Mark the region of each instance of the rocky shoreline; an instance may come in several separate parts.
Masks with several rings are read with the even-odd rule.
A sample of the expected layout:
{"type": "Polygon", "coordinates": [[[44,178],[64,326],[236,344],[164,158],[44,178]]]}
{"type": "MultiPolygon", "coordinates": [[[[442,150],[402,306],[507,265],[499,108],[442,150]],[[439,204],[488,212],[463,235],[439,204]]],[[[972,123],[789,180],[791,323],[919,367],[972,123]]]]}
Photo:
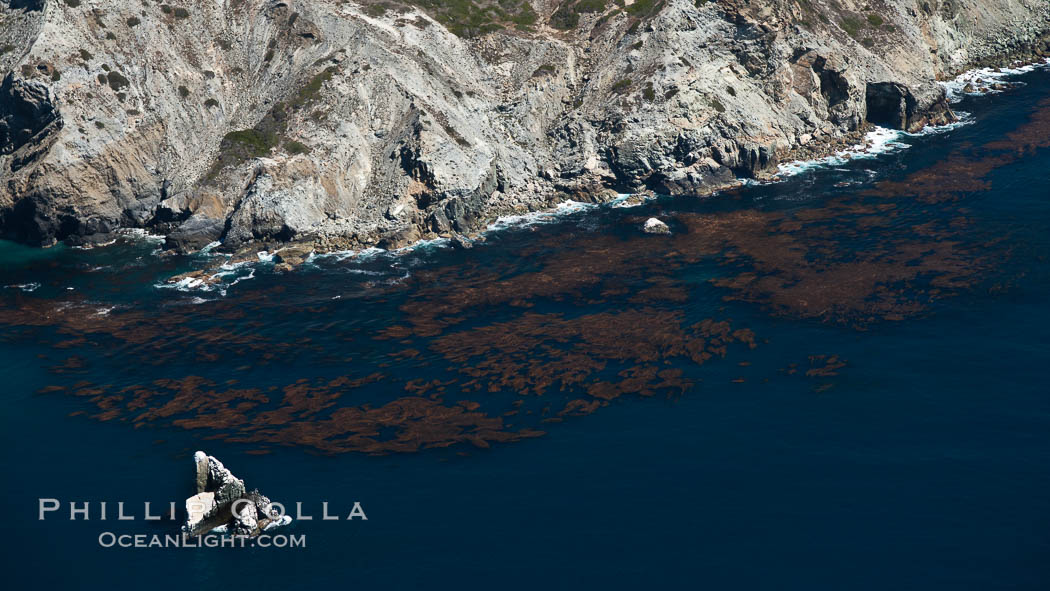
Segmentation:
{"type": "Polygon", "coordinates": [[[0,67],[7,72],[0,93],[0,236],[35,245],[105,243],[121,227],[145,228],[166,238],[166,247],[186,253],[216,242],[237,261],[272,251],[282,269],[291,269],[313,252],[403,247],[420,240],[446,237],[467,248],[480,229],[499,216],[546,210],[568,200],[603,204],[626,192],[703,196],[750,178],[771,179],[780,162],[818,158],[855,144],[872,124],[910,131],[955,120],[938,83],[972,67],[993,66],[1050,56],[1050,8],[995,1],[978,7],[893,0],[864,8],[836,1],[726,0],[586,4],[559,1],[522,5],[536,18],[513,28],[467,32],[447,16],[403,4],[377,12],[370,4],[243,1],[239,4],[155,12],[118,2],[100,6],[42,0],[28,5],[0,4],[0,67]]]}
{"type": "MultiPolygon", "coordinates": [[[[224,266],[258,262],[260,253],[266,253],[276,272],[292,272],[308,260],[310,256],[339,252],[363,252],[374,245],[336,239],[311,240],[280,243],[253,244],[235,253],[230,253],[230,257],[191,271],[173,276],[167,280],[169,284],[185,284],[191,287],[210,286],[220,283],[224,266]]],[[[845,158],[866,154],[872,148],[866,137],[872,126],[865,126],[824,143],[811,143],[793,148],[784,158],[785,163],[797,162],[801,163],[817,161],[830,156],[841,155],[845,158]]],[[[606,204],[618,199],[628,206],[642,203],[657,196],[652,190],[644,190],[626,196],[602,189],[596,196],[580,192],[573,196],[558,195],[561,199],[593,204],[606,204]]],[[[447,238],[451,247],[465,250],[485,241],[484,231],[476,231],[468,234],[431,235],[389,249],[394,250],[409,248],[417,244],[437,238],[447,238]]],[[[979,79],[972,83],[967,83],[962,91],[971,95],[1005,91],[1012,88],[1012,84],[979,79]]],[[[1050,63],[1050,58],[1037,57],[1032,61],[1010,61],[1001,66],[984,66],[965,71],[959,74],[976,73],[985,68],[990,69],[994,74],[1001,73],[1001,68],[1014,69],[1050,63]]],[[[767,171],[756,176],[756,181],[777,182],[781,177],[777,171],[767,171]]],[[[515,210],[507,215],[517,215],[555,210],[557,203],[553,202],[550,206],[535,210],[525,211],[515,210]]],[[[738,186],[740,181],[733,181],[723,186],[712,188],[710,193],[738,186]]],[[[648,233],[664,233],[662,229],[654,232],[646,228],[641,229],[648,233]]],[[[950,122],[957,121],[953,113],[950,122]]],[[[489,219],[486,224],[496,221],[489,219]]]]}

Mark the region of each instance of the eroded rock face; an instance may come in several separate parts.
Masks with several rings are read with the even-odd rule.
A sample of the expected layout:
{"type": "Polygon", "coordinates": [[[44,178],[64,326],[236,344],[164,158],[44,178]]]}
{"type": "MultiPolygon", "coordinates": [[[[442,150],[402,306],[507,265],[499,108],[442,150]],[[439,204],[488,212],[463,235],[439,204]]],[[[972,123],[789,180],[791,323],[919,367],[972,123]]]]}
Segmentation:
{"type": "Polygon", "coordinates": [[[285,525],[291,521],[290,517],[281,515],[268,498],[260,494],[258,490],[246,491],[244,482],[233,475],[218,459],[199,451],[194,454],[196,494],[186,500],[187,521],[183,528],[190,535],[199,535],[221,527],[233,535],[254,536],[271,527],[285,525]]]}
{"type": "MultiPolygon", "coordinates": [[[[30,144],[45,144],[45,136],[61,127],[61,121],[53,104],[50,89],[42,83],[15,78],[13,73],[8,73],[0,85],[0,154],[7,155],[13,154],[30,144]]],[[[24,156],[12,160],[12,169],[16,170],[26,164],[30,159],[24,156]]]]}
{"type": "Polygon", "coordinates": [[[659,0],[648,13],[610,3],[596,12],[575,12],[566,0],[528,3],[536,24],[460,37],[424,11],[405,4],[379,14],[369,2],[313,1],[206,3],[181,8],[116,1],[99,8],[73,2],[40,3],[31,0],[0,5],[0,69],[0,235],[32,244],[101,240],[119,226],[147,227],[168,237],[168,247],[190,251],[219,240],[227,251],[247,251],[290,241],[318,250],[378,245],[396,249],[421,238],[471,233],[497,215],[547,208],[562,194],[585,200],[606,200],[609,191],[703,195],[741,177],[762,176],[799,146],[825,145],[872,122],[909,130],[953,118],[936,79],[995,60],[1049,55],[1050,7],[1044,2],[921,3],[893,0],[866,7],[842,0],[791,1],[785,0],[659,0]]]}

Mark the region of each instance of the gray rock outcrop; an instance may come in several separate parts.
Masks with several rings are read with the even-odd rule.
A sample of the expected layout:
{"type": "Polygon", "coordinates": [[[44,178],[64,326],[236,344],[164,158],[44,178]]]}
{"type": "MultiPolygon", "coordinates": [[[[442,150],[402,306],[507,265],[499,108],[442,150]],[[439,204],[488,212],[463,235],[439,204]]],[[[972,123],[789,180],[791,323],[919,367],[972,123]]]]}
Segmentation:
{"type": "MultiPolygon", "coordinates": [[[[879,0],[608,0],[511,0],[500,5],[507,15],[475,28],[436,3],[323,0],[247,0],[158,5],[122,0],[5,0],[0,15],[0,236],[38,245],[99,241],[121,226],[144,227],[167,236],[169,247],[191,251],[218,240],[227,251],[244,251],[295,241],[320,252],[375,244],[394,249],[422,238],[472,233],[495,216],[545,208],[567,198],[602,202],[623,191],[702,195],[742,177],[763,176],[798,149],[826,145],[871,123],[912,130],[954,118],[937,81],[970,67],[1050,55],[1048,3],[1024,0],[879,0]]],[[[484,17],[488,0],[468,0],[484,17]]]]}
{"type": "Polygon", "coordinates": [[[652,234],[658,234],[667,235],[671,234],[670,228],[662,221],[656,218],[649,218],[644,224],[642,229],[645,233],[652,234]]]}
{"type": "Polygon", "coordinates": [[[218,459],[199,451],[194,454],[196,494],[186,499],[187,520],[182,529],[190,535],[198,535],[218,529],[238,536],[254,536],[273,526],[285,525],[291,521],[290,517],[282,515],[269,499],[255,490],[247,492],[243,481],[235,477],[218,459]]]}

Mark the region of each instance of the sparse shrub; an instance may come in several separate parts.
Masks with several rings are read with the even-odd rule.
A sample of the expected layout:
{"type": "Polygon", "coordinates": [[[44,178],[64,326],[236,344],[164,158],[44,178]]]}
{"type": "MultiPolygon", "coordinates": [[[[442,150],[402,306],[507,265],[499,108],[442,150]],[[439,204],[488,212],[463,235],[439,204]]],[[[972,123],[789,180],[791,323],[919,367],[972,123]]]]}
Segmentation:
{"type": "Polygon", "coordinates": [[[132,16],[134,17],[130,17],[126,20],[126,24],[130,27],[134,27],[140,24],[141,23],[140,18],[132,16]]]}
{"type": "Polygon", "coordinates": [[[538,77],[552,74],[555,70],[553,66],[549,64],[544,64],[540,66],[533,72],[532,77],[538,77]]]}
{"type": "Polygon", "coordinates": [[[174,10],[174,14],[175,18],[180,19],[186,19],[191,15],[187,9],[180,7],[176,7],[174,10]]]}
{"type": "Polygon", "coordinates": [[[91,60],[93,57],[91,53],[84,49],[80,49],[79,54],[81,59],[86,62],[91,60]]]}
{"type": "Polygon", "coordinates": [[[105,74],[101,73],[97,75],[97,78],[100,83],[104,85],[107,84],[107,78],[105,74]]]}
{"type": "Polygon", "coordinates": [[[291,140],[285,143],[285,149],[288,154],[292,155],[305,154],[310,152],[310,148],[306,145],[300,142],[293,140],[291,140]]]}
{"type": "Polygon", "coordinates": [[[287,149],[294,144],[282,141],[292,111],[304,107],[318,95],[323,84],[331,78],[338,68],[332,65],[316,75],[289,101],[275,104],[254,128],[232,132],[225,136],[220,145],[219,156],[206,178],[213,179],[226,167],[235,165],[250,159],[268,155],[272,149],[283,143],[287,149]]]}
{"type": "Polygon", "coordinates": [[[319,94],[324,83],[330,80],[338,68],[335,66],[330,66],[316,75],[305,85],[300,90],[294,98],[289,102],[288,106],[293,109],[299,109],[309,102],[315,99],[319,94]]]}
{"type": "Polygon", "coordinates": [[[671,99],[674,96],[679,92],[679,88],[671,88],[664,93],[664,99],[667,100],[671,99]]]}
{"type": "Polygon", "coordinates": [[[554,29],[567,30],[575,29],[579,22],[579,13],[574,11],[569,3],[565,3],[556,11],[552,15],[550,19],[550,24],[554,29]]]}
{"type": "Polygon", "coordinates": [[[879,27],[883,24],[884,20],[881,16],[877,14],[872,13],[867,15],[867,19],[869,23],[873,27],[879,27]]]}
{"type": "Polygon", "coordinates": [[[80,0],[64,0],[66,5],[70,7],[71,8],[75,8],[79,7],[81,3],[80,0]]]}
{"type": "Polygon", "coordinates": [[[218,107],[219,106],[219,102],[215,99],[213,98],[209,98],[204,102],[204,106],[210,108],[218,107]]]}
{"type": "Polygon", "coordinates": [[[172,13],[173,9],[170,5],[165,4],[160,7],[161,11],[165,14],[169,14],[170,15],[172,13]]]}
{"type": "Polygon", "coordinates": [[[95,122],[94,120],[94,126],[98,129],[104,129],[105,127],[104,123],[100,121],[96,120],[95,122]]]}
{"type": "Polygon", "coordinates": [[[56,82],[60,80],[61,78],[61,74],[59,70],[57,69],[53,69],[51,75],[51,80],[56,82]]]}
{"type": "Polygon", "coordinates": [[[840,21],[840,25],[843,30],[852,37],[856,37],[859,33],[863,25],[862,21],[853,17],[845,17],[840,21]]]}
{"type": "Polygon", "coordinates": [[[107,40],[116,40],[116,38],[115,34],[111,32],[107,32],[105,36],[106,41],[107,40]]]}
{"type": "Polygon", "coordinates": [[[646,101],[653,102],[656,98],[656,94],[653,85],[651,81],[648,81],[642,93],[646,101]]]}
{"type": "Polygon", "coordinates": [[[105,63],[104,62],[101,66],[102,70],[106,72],[109,72],[111,68],[105,63]]]}
{"type": "Polygon", "coordinates": [[[642,18],[650,16],[656,13],[663,5],[663,0],[636,0],[634,3],[624,9],[630,14],[642,18]]]}
{"type": "Polygon", "coordinates": [[[630,79],[621,79],[612,85],[611,91],[615,93],[622,93],[629,89],[632,83],[630,79]]]}
{"type": "Polygon", "coordinates": [[[875,46],[875,41],[870,37],[865,37],[861,42],[863,46],[868,47],[866,48],[871,48],[875,46]]]}
{"type": "Polygon", "coordinates": [[[276,144],[276,138],[269,134],[253,129],[247,129],[228,133],[224,136],[220,148],[221,151],[226,152],[233,150],[238,150],[243,152],[249,157],[260,157],[268,155],[270,151],[276,144]]]}
{"type": "Polygon", "coordinates": [[[727,86],[727,93],[731,96],[736,97],[737,95],[735,88],[731,86],[727,86]]]}
{"type": "Polygon", "coordinates": [[[511,17],[510,19],[516,26],[520,30],[527,30],[538,20],[538,16],[535,12],[530,4],[526,2],[522,7],[521,11],[511,17]]]}
{"type": "Polygon", "coordinates": [[[1,47],[0,48],[0,56],[13,51],[16,50],[14,46],[10,44],[7,44],[1,47]]]}
{"type": "Polygon", "coordinates": [[[591,13],[604,11],[605,7],[605,0],[578,0],[575,5],[575,10],[580,13],[591,13]]]}
{"type": "MultiPolygon", "coordinates": [[[[605,23],[614,18],[623,12],[622,8],[617,8],[603,15],[596,21],[595,26],[596,29],[603,26],[605,23]]],[[[618,2],[619,5],[623,3],[618,2]]]]}
{"type": "Polygon", "coordinates": [[[643,45],[643,41],[639,40],[630,46],[631,51],[632,50],[636,50],[640,49],[643,45]]]}
{"type": "Polygon", "coordinates": [[[117,91],[129,85],[129,82],[123,75],[116,71],[111,71],[107,76],[108,84],[112,90],[117,91]]]}
{"type": "Polygon", "coordinates": [[[210,80],[215,78],[215,74],[213,71],[209,70],[204,70],[203,73],[206,79],[210,80]]]}
{"type": "Polygon", "coordinates": [[[186,98],[191,94],[189,90],[186,86],[179,86],[178,89],[178,93],[180,97],[184,99],[186,98]]]}
{"type": "Polygon", "coordinates": [[[270,62],[274,56],[274,50],[272,49],[268,49],[264,57],[264,62],[270,62]]]}
{"type": "Polygon", "coordinates": [[[711,106],[719,113],[724,113],[726,110],[725,106],[721,102],[716,99],[711,101],[711,106]]]}

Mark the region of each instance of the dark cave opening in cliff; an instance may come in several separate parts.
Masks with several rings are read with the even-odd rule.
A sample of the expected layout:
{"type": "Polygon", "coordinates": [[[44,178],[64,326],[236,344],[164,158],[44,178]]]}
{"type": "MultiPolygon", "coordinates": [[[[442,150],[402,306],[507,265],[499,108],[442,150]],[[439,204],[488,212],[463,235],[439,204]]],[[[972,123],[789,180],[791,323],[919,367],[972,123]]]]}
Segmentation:
{"type": "Polygon", "coordinates": [[[891,82],[883,82],[879,83],[868,83],[866,87],[866,120],[870,123],[895,129],[907,129],[909,118],[915,109],[915,99],[907,88],[899,84],[891,82]]]}

